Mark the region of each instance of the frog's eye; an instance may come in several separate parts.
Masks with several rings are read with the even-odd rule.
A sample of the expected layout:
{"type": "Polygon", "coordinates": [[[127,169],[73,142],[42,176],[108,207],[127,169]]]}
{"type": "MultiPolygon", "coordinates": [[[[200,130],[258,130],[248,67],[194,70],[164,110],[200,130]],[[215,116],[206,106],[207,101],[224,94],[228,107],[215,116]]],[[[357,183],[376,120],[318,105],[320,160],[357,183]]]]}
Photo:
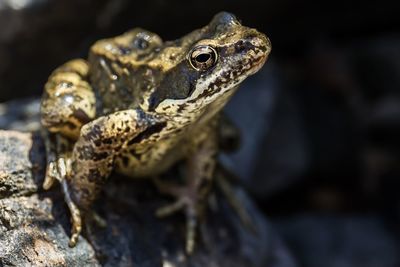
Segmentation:
{"type": "Polygon", "coordinates": [[[216,51],[213,47],[204,45],[199,46],[195,47],[190,51],[188,58],[191,66],[195,69],[199,71],[203,71],[207,70],[215,65],[217,61],[218,57],[218,55],[216,51]]]}
{"type": "Polygon", "coordinates": [[[147,49],[149,45],[149,43],[145,38],[139,37],[137,38],[135,38],[133,42],[134,47],[141,50],[147,49]]]}

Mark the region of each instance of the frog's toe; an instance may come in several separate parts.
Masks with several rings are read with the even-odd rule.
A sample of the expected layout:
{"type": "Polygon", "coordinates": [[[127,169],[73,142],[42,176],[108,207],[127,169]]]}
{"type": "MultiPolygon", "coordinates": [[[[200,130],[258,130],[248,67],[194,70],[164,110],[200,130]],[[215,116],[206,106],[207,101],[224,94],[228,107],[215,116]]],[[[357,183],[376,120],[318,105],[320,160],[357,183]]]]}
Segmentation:
{"type": "Polygon", "coordinates": [[[48,163],[46,171],[45,179],[42,186],[46,190],[50,189],[56,180],[60,182],[65,179],[69,165],[70,160],[61,157],[56,160],[57,161],[52,161],[48,163]]]}
{"type": "Polygon", "coordinates": [[[76,204],[72,201],[68,187],[67,181],[65,179],[61,181],[65,201],[70,211],[71,215],[71,224],[72,222],[71,237],[69,243],[70,248],[75,246],[82,231],[82,220],[81,213],[79,209],[76,204]]]}
{"type": "Polygon", "coordinates": [[[78,209],[76,214],[73,214],[73,213],[70,207],[70,209],[72,214],[71,215],[72,226],[71,233],[71,237],[69,242],[69,246],[71,247],[75,247],[81,234],[82,230],[82,222],[79,211],[78,209]]]}
{"type": "Polygon", "coordinates": [[[183,201],[180,199],[179,199],[173,203],[162,207],[157,209],[156,212],[156,216],[161,218],[166,217],[175,213],[178,211],[180,211],[185,205],[184,201],[183,201]]]}
{"type": "Polygon", "coordinates": [[[195,207],[195,205],[188,205],[190,206],[186,206],[185,212],[186,216],[186,243],[185,248],[187,253],[190,254],[194,251],[196,235],[196,230],[197,230],[199,214],[198,210],[195,207]]]}
{"type": "Polygon", "coordinates": [[[46,169],[45,177],[44,181],[42,185],[44,190],[49,190],[52,186],[57,178],[56,178],[58,175],[57,167],[55,162],[49,162],[46,169]]]}
{"type": "Polygon", "coordinates": [[[102,228],[106,228],[107,227],[107,223],[106,219],[105,219],[96,212],[94,211],[93,211],[90,213],[90,217],[93,222],[98,226],[102,228]]]}
{"type": "Polygon", "coordinates": [[[81,233],[82,229],[82,221],[79,209],[75,206],[75,204],[71,202],[70,203],[66,202],[69,207],[71,214],[71,224],[72,222],[71,237],[69,242],[69,246],[72,247],[74,247],[78,241],[78,239],[81,233]]]}
{"type": "Polygon", "coordinates": [[[80,231],[76,231],[78,232],[73,233],[75,232],[72,233],[69,243],[68,244],[70,248],[75,247],[78,241],[78,239],[80,235],[80,231]]]}

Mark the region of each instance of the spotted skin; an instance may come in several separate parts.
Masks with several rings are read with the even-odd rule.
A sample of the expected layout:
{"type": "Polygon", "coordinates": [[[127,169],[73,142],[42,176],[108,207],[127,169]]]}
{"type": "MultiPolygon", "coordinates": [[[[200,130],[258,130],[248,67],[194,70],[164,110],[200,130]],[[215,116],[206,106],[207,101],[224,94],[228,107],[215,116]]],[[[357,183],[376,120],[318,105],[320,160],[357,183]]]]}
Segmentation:
{"type": "Polygon", "coordinates": [[[60,180],[72,217],[72,235],[70,245],[75,246],[82,228],[82,216],[89,212],[93,203],[113,170],[134,178],[157,177],[177,163],[185,169],[184,185],[172,185],[157,179],[155,183],[162,193],[169,194],[178,199],[172,204],[157,211],[160,216],[168,215],[178,210],[183,210],[187,218],[187,230],[186,251],[190,252],[194,250],[195,231],[213,176],[220,142],[218,133],[221,110],[238,88],[239,84],[262,67],[271,51],[271,46],[267,36],[253,29],[244,26],[231,14],[223,12],[216,15],[209,24],[174,41],[163,42],[158,35],[139,28],[134,29],[120,36],[98,41],[91,47],[88,60],[73,60],[58,68],[48,79],[42,101],[42,125],[48,153],[48,169],[44,187],[49,188],[54,180],[60,180]]]}
{"type": "Polygon", "coordinates": [[[89,68],[87,61],[77,59],[68,62],[58,68],[53,72],[45,86],[45,90],[42,99],[41,105],[42,125],[48,130],[54,133],[60,132],[64,136],[75,139],[79,136],[80,128],[85,124],[95,118],[96,113],[95,104],[95,95],[90,85],[87,80],[89,68]]]}
{"type": "Polygon", "coordinates": [[[88,61],[77,59],[68,62],[56,69],[51,75],[45,86],[45,90],[41,102],[41,116],[42,130],[45,142],[47,153],[47,166],[46,175],[43,187],[47,189],[51,187],[55,180],[61,181],[65,178],[67,166],[73,145],[70,139],[76,139],[79,135],[81,127],[86,123],[94,119],[96,114],[95,103],[95,95],[90,85],[87,80],[89,69],[88,61]]]}

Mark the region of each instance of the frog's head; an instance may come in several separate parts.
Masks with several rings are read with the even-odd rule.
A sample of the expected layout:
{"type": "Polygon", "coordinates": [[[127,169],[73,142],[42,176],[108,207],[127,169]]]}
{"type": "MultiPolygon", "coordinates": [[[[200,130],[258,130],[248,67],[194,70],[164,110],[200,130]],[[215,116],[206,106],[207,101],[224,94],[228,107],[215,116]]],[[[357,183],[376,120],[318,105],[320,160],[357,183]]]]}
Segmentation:
{"type": "Polygon", "coordinates": [[[171,58],[166,56],[162,57],[162,54],[174,53],[174,63],[169,62],[170,67],[166,70],[163,78],[148,98],[148,110],[171,115],[181,114],[182,116],[199,117],[205,114],[213,114],[221,109],[241,82],[251,75],[257,72],[264,64],[271,50],[270,40],[263,34],[256,30],[244,26],[230,13],[223,12],[216,15],[208,25],[203,28],[193,32],[174,42],[167,42],[159,55],[165,60],[171,58]]]}

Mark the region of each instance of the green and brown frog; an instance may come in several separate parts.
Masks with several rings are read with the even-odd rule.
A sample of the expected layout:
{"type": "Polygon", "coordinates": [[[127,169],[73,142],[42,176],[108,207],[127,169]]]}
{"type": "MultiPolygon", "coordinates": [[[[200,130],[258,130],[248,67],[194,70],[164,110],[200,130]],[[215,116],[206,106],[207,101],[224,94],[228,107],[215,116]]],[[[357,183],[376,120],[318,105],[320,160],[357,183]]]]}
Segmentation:
{"type": "Polygon", "coordinates": [[[267,37],[256,30],[244,26],[230,13],[223,12],[216,15],[208,25],[192,32],[177,40],[164,42],[156,34],[137,28],[117,37],[98,41],[91,47],[88,60],[79,59],[71,60],[55,70],[46,84],[41,104],[41,120],[45,138],[48,162],[44,184],[44,189],[49,189],[56,179],[61,183],[66,202],[70,210],[72,219],[72,234],[69,246],[75,246],[82,229],[82,216],[89,213],[93,203],[113,170],[134,178],[158,176],[176,164],[180,164],[184,167],[185,185],[175,185],[155,180],[160,191],[176,197],[176,202],[157,211],[160,216],[184,210],[187,220],[187,251],[193,251],[195,230],[199,212],[213,178],[219,141],[217,132],[221,110],[243,81],[262,67],[271,51],[271,46],[267,37]]]}

